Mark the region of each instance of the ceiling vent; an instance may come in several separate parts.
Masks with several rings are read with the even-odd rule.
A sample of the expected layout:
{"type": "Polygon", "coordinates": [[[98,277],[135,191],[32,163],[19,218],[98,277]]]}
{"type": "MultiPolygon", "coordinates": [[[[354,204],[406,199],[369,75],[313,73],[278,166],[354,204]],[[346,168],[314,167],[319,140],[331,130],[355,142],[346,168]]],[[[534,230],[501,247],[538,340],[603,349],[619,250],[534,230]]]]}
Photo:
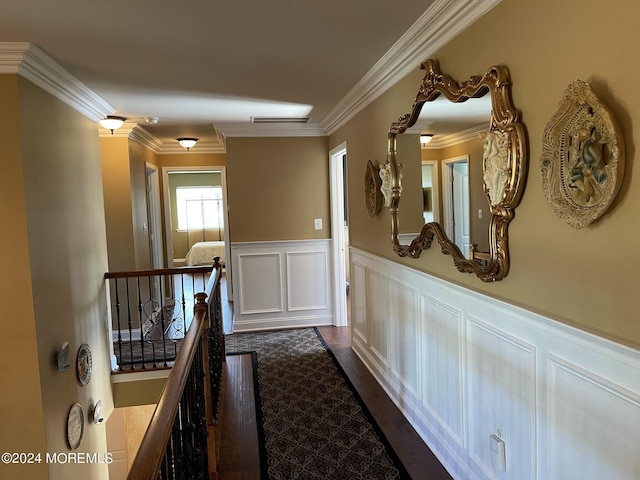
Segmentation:
{"type": "Polygon", "coordinates": [[[260,124],[290,124],[294,123],[299,124],[304,124],[309,123],[310,117],[251,117],[251,123],[260,124]]]}

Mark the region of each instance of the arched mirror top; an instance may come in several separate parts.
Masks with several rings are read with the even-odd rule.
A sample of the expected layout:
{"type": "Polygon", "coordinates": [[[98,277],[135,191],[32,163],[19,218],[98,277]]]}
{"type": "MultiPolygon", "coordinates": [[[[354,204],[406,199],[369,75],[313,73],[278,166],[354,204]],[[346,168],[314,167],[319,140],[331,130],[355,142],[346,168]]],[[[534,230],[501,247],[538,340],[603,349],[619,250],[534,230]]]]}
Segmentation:
{"type": "Polygon", "coordinates": [[[511,98],[511,84],[507,70],[501,66],[492,66],[484,74],[459,82],[441,72],[437,60],[431,58],[420,66],[426,72],[410,112],[391,124],[388,135],[388,156],[385,168],[389,170],[390,188],[391,195],[387,205],[392,217],[392,238],[394,250],[398,255],[416,258],[420,256],[421,251],[430,248],[434,236],[440,245],[443,253],[451,255],[457,270],[464,272],[474,273],[481,279],[488,282],[500,280],[506,276],[509,270],[508,226],[514,215],[514,211],[523,193],[527,167],[525,136],[519,113],[513,106],[511,98]],[[399,214],[403,187],[403,163],[406,159],[397,151],[399,135],[407,133],[424,133],[421,123],[421,112],[430,108],[438,97],[444,97],[451,105],[464,103],[473,104],[487,109],[486,120],[481,130],[475,129],[475,136],[481,144],[482,157],[475,160],[482,163],[481,177],[482,190],[487,201],[484,206],[489,212],[488,231],[488,239],[483,238],[484,248],[479,250],[476,242],[469,243],[470,249],[462,248],[446,235],[450,230],[437,221],[426,221],[419,234],[408,244],[401,243],[399,214]],[[489,107],[482,107],[484,100],[488,102],[489,107]]]}

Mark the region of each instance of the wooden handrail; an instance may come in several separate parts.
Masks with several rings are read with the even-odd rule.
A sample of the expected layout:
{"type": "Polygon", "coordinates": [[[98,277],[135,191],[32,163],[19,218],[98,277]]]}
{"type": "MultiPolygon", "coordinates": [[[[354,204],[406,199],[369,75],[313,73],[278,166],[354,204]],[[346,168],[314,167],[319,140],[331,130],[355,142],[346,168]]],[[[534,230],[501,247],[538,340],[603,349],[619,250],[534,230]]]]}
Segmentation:
{"type": "Polygon", "coordinates": [[[208,266],[197,266],[177,267],[160,269],[131,271],[109,272],[105,273],[105,279],[109,279],[133,277],[138,277],[161,276],[177,274],[191,274],[208,273],[212,271],[215,266],[210,265],[208,266]]]}
{"type": "MultiPolygon", "coordinates": [[[[156,479],[160,470],[181,400],[199,344],[204,344],[209,321],[207,297],[211,298],[220,284],[222,267],[217,261],[214,266],[215,272],[211,277],[204,292],[195,294],[194,319],[182,343],[160,399],[130,470],[127,478],[131,480],[147,480],[156,479]]],[[[204,406],[210,410],[211,402],[207,399],[204,406]]]]}

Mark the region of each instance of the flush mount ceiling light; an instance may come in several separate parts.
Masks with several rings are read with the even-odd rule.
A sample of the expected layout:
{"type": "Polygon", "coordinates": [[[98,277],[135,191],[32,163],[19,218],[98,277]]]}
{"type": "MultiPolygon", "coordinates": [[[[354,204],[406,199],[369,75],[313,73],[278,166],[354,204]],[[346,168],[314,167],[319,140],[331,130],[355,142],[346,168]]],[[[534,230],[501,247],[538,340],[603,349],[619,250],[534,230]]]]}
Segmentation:
{"type": "Polygon", "coordinates": [[[422,145],[426,145],[427,144],[432,140],[433,136],[432,134],[423,134],[421,135],[420,136],[420,142],[422,145]]]}
{"type": "Polygon", "coordinates": [[[184,147],[188,151],[195,145],[198,140],[198,138],[193,138],[181,137],[183,138],[178,138],[177,140],[183,148],[184,147]]]}
{"type": "Polygon", "coordinates": [[[111,131],[112,135],[114,131],[122,126],[126,119],[125,117],[108,115],[108,116],[100,121],[100,125],[104,128],[111,131]]]}

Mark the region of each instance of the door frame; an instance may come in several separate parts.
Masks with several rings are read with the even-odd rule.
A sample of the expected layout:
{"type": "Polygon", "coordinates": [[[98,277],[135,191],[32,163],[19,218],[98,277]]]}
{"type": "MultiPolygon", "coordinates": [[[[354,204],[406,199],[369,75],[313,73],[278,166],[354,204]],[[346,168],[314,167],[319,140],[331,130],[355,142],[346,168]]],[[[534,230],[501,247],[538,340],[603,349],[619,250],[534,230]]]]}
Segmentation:
{"type": "Polygon", "coordinates": [[[433,222],[440,223],[440,185],[439,160],[423,160],[420,164],[423,166],[427,165],[432,167],[432,194],[433,222]]]}
{"type": "Polygon", "coordinates": [[[219,172],[221,176],[224,228],[225,256],[225,266],[227,297],[229,301],[233,301],[233,287],[231,257],[231,250],[229,238],[229,228],[227,198],[226,167],[222,166],[172,166],[170,167],[162,167],[163,188],[164,202],[165,207],[164,211],[165,217],[166,252],[167,266],[173,268],[173,245],[171,232],[173,227],[171,221],[169,182],[168,180],[169,172],[183,172],[190,173],[201,172],[206,173],[219,172]]]}
{"type": "Polygon", "coordinates": [[[149,229],[149,233],[151,264],[151,269],[160,269],[164,267],[163,250],[164,249],[162,228],[161,211],[159,172],[158,166],[145,161],[145,170],[147,194],[147,212],[149,229]]]}
{"type": "Polygon", "coordinates": [[[344,192],[344,186],[345,180],[344,176],[343,157],[347,152],[347,143],[343,142],[329,152],[330,178],[331,227],[331,233],[333,269],[334,313],[334,326],[347,326],[346,275],[344,222],[344,207],[345,203],[344,192]]]}
{"type": "MultiPolygon", "coordinates": [[[[465,163],[469,166],[469,155],[462,155],[443,160],[442,178],[443,220],[442,224],[450,241],[455,244],[455,232],[452,225],[453,213],[453,186],[452,165],[456,163],[465,163]]],[[[470,252],[462,252],[466,259],[468,257],[470,252]]],[[[467,212],[469,213],[470,206],[466,205],[467,212]]],[[[471,225],[467,225],[467,229],[469,229],[471,225]]],[[[471,218],[468,214],[467,218],[471,218]]],[[[462,251],[461,247],[458,248],[462,251]]]]}

